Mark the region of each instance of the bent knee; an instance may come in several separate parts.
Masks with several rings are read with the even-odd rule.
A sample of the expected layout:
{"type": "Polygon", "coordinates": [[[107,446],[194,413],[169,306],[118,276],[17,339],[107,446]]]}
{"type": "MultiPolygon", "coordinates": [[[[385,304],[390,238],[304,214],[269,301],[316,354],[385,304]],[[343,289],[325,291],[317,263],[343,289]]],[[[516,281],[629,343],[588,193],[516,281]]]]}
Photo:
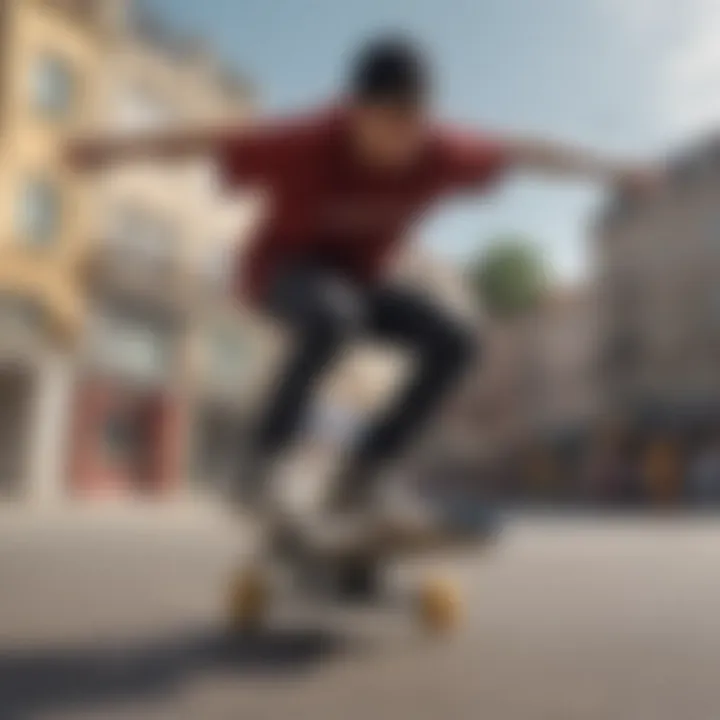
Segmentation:
{"type": "Polygon", "coordinates": [[[454,367],[464,367],[476,361],[480,357],[481,345],[479,331],[469,323],[453,319],[445,322],[431,340],[430,353],[439,360],[454,367]]]}
{"type": "Polygon", "coordinates": [[[336,292],[329,294],[323,298],[323,302],[317,303],[305,318],[305,330],[321,341],[336,342],[354,336],[360,332],[364,320],[362,304],[353,293],[336,292]]]}

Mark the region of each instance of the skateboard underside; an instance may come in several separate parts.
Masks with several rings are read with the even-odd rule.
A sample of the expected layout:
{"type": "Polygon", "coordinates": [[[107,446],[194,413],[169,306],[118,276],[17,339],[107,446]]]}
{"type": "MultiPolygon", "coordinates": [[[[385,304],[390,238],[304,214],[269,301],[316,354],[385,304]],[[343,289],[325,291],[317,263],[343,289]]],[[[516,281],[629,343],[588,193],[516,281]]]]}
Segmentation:
{"type": "Polygon", "coordinates": [[[398,523],[385,522],[362,528],[342,529],[320,527],[299,537],[298,542],[306,554],[322,559],[334,560],[340,562],[346,558],[350,559],[363,557],[380,562],[405,557],[475,546],[482,540],[476,533],[451,532],[437,527],[403,525],[398,523]]]}
{"type": "Polygon", "coordinates": [[[280,593],[293,602],[309,595],[313,602],[347,603],[405,609],[423,629],[443,635],[457,626],[462,614],[461,594],[457,585],[433,572],[402,589],[397,586],[393,565],[396,561],[437,554],[453,553],[482,546],[494,537],[494,529],[478,516],[478,522],[464,513],[438,511],[436,524],[406,522],[406,512],[402,511],[403,521],[373,518],[353,526],[346,523],[338,524],[317,511],[317,503],[313,502],[295,513],[299,523],[273,522],[261,523],[261,536],[273,538],[272,542],[261,542],[257,556],[238,570],[231,579],[228,610],[231,628],[236,632],[254,631],[265,626],[271,621],[274,600],[280,593]],[[275,531],[291,529],[284,542],[275,543],[275,531]],[[407,602],[397,603],[398,591],[407,602]]]}
{"type": "MultiPolygon", "coordinates": [[[[396,598],[387,570],[393,561],[437,552],[454,551],[478,546],[484,540],[476,535],[443,532],[438,530],[381,523],[371,527],[344,529],[321,527],[298,537],[293,555],[281,561],[279,554],[271,553],[240,570],[231,584],[230,607],[231,626],[238,631],[254,630],[267,622],[273,596],[282,588],[334,603],[383,606],[386,599],[396,598]],[[292,578],[288,584],[277,583],[273,571],[279,565],[284,565],[292,578]]],[[[446,634],[458,625],[462,614],[461,592],[455,584],[433,573],[418,581],[403,597],[408,601],[402,605],[424,630],[437,634],[446,634]]]]}

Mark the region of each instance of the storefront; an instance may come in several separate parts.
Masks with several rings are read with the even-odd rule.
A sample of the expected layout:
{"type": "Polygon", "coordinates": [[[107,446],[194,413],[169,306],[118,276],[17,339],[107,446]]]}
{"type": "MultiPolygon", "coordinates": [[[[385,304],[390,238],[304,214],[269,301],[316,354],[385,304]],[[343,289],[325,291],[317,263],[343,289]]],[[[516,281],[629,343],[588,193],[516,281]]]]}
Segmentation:
{"type": "Polygon", "coordinates": [[[128,495],[164,495],[176,492],[183,485],[187,408],[177,378],[181,340],[180,328],[154,318],[128,314],[107,312],[94,316],[89,328],[82,371],[76,385],[71,482],[74,495],[85,497],[128,495]]]}

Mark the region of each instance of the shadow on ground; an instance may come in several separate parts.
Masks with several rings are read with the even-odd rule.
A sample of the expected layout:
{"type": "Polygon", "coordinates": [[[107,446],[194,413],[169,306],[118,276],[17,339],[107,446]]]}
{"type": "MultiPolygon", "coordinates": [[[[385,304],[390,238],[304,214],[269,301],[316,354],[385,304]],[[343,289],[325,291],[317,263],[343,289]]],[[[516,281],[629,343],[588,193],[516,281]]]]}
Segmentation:
{"type": "Polygon", "coordinates": [[[163,697],[173,693],[184,682],[206,672],[236,672],[239,678],[248,677],[289,675],[310,671],[319,664],[349,650],[347,642],[328,632],[314,629],[269,632],[250,637],[233,637],[219,631],[199,632],[181,639],[152,641],[129,646],[120,644],[51,650],[18,651],[0,654],[0,714],[3,719],[33,717],[42,712],[80,709],[95,705],[111,705],[163,697]]]}

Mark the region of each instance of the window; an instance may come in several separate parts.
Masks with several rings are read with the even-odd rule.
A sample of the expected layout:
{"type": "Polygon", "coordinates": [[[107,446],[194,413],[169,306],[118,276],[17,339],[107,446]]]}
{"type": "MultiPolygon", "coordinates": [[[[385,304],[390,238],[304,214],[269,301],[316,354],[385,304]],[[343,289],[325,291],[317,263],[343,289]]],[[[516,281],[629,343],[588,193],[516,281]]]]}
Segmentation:
{"type": "Polygon", "coordinates": [[[52,242],[57,235],[60,224],[61,204],[59,194],[55,186],[46,180],[30,180],[23,189],[18,207],[18,225],[20,233],[26,241],[39,245],[44,245],[52,242]]]}
{"type": "Polygon", "coordinates": [[[143,322],[127,316],[112,313],[96,315],[90,339],[91,344],[90,351],[94,359],[102,367],[147,380],[155,380],[166,376],[172,365],[173,340],[171,334],[164,328],[148,322],[143,322]]]}
{"type": "Polygon", "coordinates": [[[63,118],[68,116],[72,108],[75,91],[73,75],[67,63],[59,57],[51,55],[43,55],[37,61],[33,71],[32,83],[33,103],[34,107],[44,115],[55,118],[63,118]]]}
{"type": "Polygon", "coordinates": [[[110,241],[115,248],[119,250],[126,249],[131,250],[136,259],[139,254],[146,261],[155,266],[164,266],[178,258],[180,253],[180,241],[174,225],[165,218],[135,207],[125,207],[118,210],[114,220],[114,226],[111,232],[110,241]]]}

